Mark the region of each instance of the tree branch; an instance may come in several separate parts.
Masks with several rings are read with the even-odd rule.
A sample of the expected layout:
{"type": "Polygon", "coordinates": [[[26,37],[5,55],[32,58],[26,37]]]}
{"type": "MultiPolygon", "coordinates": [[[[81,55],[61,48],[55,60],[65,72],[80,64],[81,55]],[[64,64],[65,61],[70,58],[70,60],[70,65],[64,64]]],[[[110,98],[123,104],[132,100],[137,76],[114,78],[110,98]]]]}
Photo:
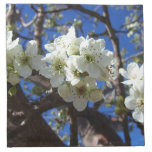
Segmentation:
{"type": "Polygon", "coordinates": [[[70,105],[69,108],[70,122],[70,146],[74,147],[72,146],[78,146],[78,129],[77,118],[76,111],[72,105],[70,105]]]}
{"type": "Polygon", "coordinates": [[[85,8],[80,5],[68,5],[66,6],[70,9],[74,9],[87,14],[93,17],[95,17],[101,21],[101,22],[105,22],[105,18],[96,12],[90,10],[85,8]]]}
{"type": "MultiPolygon", "coordinates": [[[[50,13],[57,13],[63,11],[69,10],[69,8],[61,8],[63,9],[59,9],[50,11],[41,11],[42,12],[41,13],[45,14],[50,13]]],[[[34,6],[35,5],[30,5],[30,7],[37,13],[39,13],[41,12],[34,7],[34,6]]]]}
{"type": "Polygon", "coordinates": [[[143,50],[142,52],[137,53],[126,58],[122,60],[123,63],[128,61],[130,59],[144,55],[144,54],[143,50]]]}
{"type": "Polygon", "coordinates": [[[16,108],[19,109],[24,112],[26,118],[25,121],[26,128],[17,134],[17,132],[15,137],[10,139],[9,138],[11,135],[12,137],[11,132],[9,132],[8,137],[8,146],[11,147],[25,147],[25,146],[29,147],[33,146],[31,147],[39,146],[37,147],[46,146],[44,147],[51,146],[65,146],[61,140],[59,138],[52,130],[43,119],[38,111],[34,110],[28,102],[24,94],[19,86],[17,86],[17,93],[16,95],[11,97],[9,95],[8,98],[8,109],[12,108],[12,109],[16,108]]]}
{"type": "Polygon", "coordinates": [[[86,109],[86,110],[80,113],[78,113],[78,124],[79,122],[78,128],[80,135],[82,138],[85,145],[86,146],[124,146],[124,144],[121,139],[117,134],[113,128],[112,129],[111,124],[109,120],[102,114],[96,111],[90,109],[86,109]]]}
{"type": "Polygon", "coordinates": [[[37,45],[39,50],[39,53],[42,53],[42,45],[41,47],[42,43],[41,37],[42,35],[40,34],[42,34],[44,19],[44,14],[42,13],[43,11],[43,5],[41,4],[39,4],[37,16],[38,16],[37,19],[37,23],[36,23],[34,35],[35,35],[35,40],[37,41],[37,45]]]}
{"type": "Polygon", "coordinates": [[[27,28],[28,27],[33,24],[36,20],[38,16],[37,17],[37,13],[33,18],[32,20],[27,23],[25,23],[23,18],[21,17],[20,16],[20,21],[23,26],[27,28]]]}
{"type": "Polygon", "coordinates": [[[16,32],[13,33],[17,36],[15,37],[19,37],[26,40],[33,40],[33,38],[30,38],[22,35],[16,32]]]}
{"type": "MultiPolygon", "coordinates": [[[[119,68],[122,68],[123,67],[120,51],[119,44],[119,40],[115,34],[115,30],[113,28],[111,24],[108,10],[107,6],[104,5],[103,8],[103,15],[105,18],[105,22],[106,28],[108,32],[109,36],[111,39],[113,45],[115,57],[118,59],[118,64],[117,62],[116,68],[118,75],[118,77],[115,84],[117,89],[117,94],[118,96],[122,96],[125,97],[125,93],[123,84],[121,82],[123,81],[123,77],[119,74],[119,68]]],[[[126,144],[129,145],[131,144],[130,140],[131,140],[129,135],[128,126],[128,120],[127,116],[125,116],[124,121],[124,132],[126,144]]]]}

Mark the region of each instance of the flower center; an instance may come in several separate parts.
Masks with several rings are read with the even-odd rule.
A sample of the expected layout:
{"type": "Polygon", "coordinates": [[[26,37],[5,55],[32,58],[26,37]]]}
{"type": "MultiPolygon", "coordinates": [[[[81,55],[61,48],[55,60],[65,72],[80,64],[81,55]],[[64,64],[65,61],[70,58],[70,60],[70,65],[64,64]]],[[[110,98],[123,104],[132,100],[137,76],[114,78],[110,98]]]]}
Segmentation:
{"type": "Polygon", "coordinates": [[[58,58],[54,64],[54,67],[56,71],[58,71],[62,72],[63,68],[65,64],[59,59],[58,58]]]}
{"type": "Polygon", "coordinates": [[[22,65],[26,65],[29,64],[30,58],[29,56],[22,56],[21,58],[20,56],[20,61],[22,65]]]}
{"type": "Polygon", "coordinates": [[[79,77],[80,77],[80,75],[81,73],[77,70],[74,71],[74,76],[79,77]]]}
{"type": "Polygon", "coordinates": [[[137,77],[137,75],[132,75],[132,79],[136,79],[137,77]]]}
{"type": "Polygon", "coordinates": [[[137,102],[137,106],[139,107],[143,107],[144,105],[143,99],[138,99],[137,102]]]}
{"type": "Polygon", "coordinates": [[[91,63],[95,62],[95,60],[94,56],[93,56],[89,54],[85,54],[85,59],[87,63],[91,63]]]}
{"type": "Polygon", "coordinates": [[[85,96],[87,92],[86,87],[84,86],[80,86],[82,87],[77,88],[77,94],[80,96],[85,96]]]}

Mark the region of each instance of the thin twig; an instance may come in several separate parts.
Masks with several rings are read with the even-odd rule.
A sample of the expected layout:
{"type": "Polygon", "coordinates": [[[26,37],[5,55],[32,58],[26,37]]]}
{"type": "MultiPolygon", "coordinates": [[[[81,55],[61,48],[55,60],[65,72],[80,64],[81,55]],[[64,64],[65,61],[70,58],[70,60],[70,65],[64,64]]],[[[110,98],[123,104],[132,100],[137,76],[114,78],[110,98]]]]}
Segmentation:
{"type": "Polygon", "coordinates": [[[141,56],[145,53],[143,52],[143,51],[136,54],[130,56],[122,60],[123,63],[128,61],[130,59],[141,56]]]}
{"type": "Polygon", "coordinates": [[[16,36],[26,40],[33,40],[33,38],[27,37],[20,34],[16,32],[13,33],[16,35],[16,36]]]}
{"type": "Polygon", "coordinates": [[[33,18],[32,20],[27,23],[26,24],[24,20],[21,16],[20,19],[21,24],[25,27],[28,27],[32,25],[36,20],[38,16],[37,17],[37,13],[33,18]]]}

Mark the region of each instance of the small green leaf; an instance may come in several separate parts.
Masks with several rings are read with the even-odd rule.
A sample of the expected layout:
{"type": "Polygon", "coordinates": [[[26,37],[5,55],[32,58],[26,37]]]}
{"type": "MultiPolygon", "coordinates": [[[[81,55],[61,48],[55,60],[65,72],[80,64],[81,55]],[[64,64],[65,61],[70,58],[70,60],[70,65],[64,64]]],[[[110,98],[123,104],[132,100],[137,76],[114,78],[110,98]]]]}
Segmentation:
{"type": "Polygon", "coordinates": [[[14,96],[15,95],[17,91],[16,86],[14,86],[10,88],[8,92],[10,96],[14,96]]]}

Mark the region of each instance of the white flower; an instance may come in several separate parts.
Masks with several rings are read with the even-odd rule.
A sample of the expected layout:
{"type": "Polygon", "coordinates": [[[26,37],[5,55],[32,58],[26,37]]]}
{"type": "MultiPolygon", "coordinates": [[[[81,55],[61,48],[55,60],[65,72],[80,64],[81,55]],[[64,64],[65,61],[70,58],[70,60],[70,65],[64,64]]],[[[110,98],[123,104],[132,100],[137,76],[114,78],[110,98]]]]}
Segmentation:
{"type": "Polygon", "coordinates": [[[40,73],[44,76],[46,75],[47,78],[49,78],[51,83],[52,87],[57,87],[61,84],[62,84],[65,78],[65,73],[64,69],[66,65],[66,64],[65,60],[66,62],[67,57],[65,53],[66,52],[54,51],[52,53],[48,53],[42,60],[46,62],[50,63],[49,67],[44,69],[40,70],[40,73]],[[50,77],[49,75],[50,73],[50,77]]]}
{"type": "Polygon", "coordinates": [[[74,62],[78,56],[77,55],[73,55],[69,57],[66,63],[67,65],[67,67],[65,67],[66,79],[66,81],[70,82],[72,86],[73,85],[77,85],[81,80],[83,78],[88,75],[86,72],[84,73],[79,72],[76,67],[74,63],[74,62]]]}
{"type": "Polygon", "coordinates": [[[73,87],[73,106],[79,111],[83,111],[87,106],[88,101],[91,101],[96,102],[102,99],[103,97],[102,91],[98,89],[97,88],[97,84],[95,80],[96,79],[93,79],[89,77],[85,77],[83,81],[82,79],[81,82],[75,87],[73,87]]]}
{"type": "Polygon", "coordinates": [[[143,79],[143,65],[139,68],[138,64],[134,62],[129,64],[128,63],[127,70],[126,72],[123,68],[121,68],[119,69],[119,73],[124,77],[128,79],[130,80],[127,80],[121,83],[128,85],[132,84],[137,80],[143,79]]]}
{"type": "Polygon", "coordinates": [[[141,123],[145,122],[144,121],[144,84],[143,80],[138,80],[133,84],[135,85],[131,88],[130,89],[130,94],[129,96],[125,98],[125,105],[128,109],[133,110],[133,111],[132,115],[135,120],[141,123]]]}
{"type": "Polygon", "coordinates": [[[88,101],[91,101],[96,102],[102,99],[103,97],[102,91],[101,90],[97,88],[97,84],[95,80],[89,77],[85,77],[83,80],[79,81],[79,83],[77,85],[73,86],[69,84],[63,84],[59,86],[58,91],[59,95],[67,102],[72,102],[73,100],[73,105],[77,111],[83,111],[87,106],[88,101]]]}
{"type": "Polygon", "coordinates": [[[25,51],[23,51],[15,57],[14,64],[15,69],[18,73],[21,76],[25,78],[29,77],[32,73],[32,69],[34,69],[38,71],[38,70],[42,69],[45,65],[41,60],[41,58],[44,56],[38,55],[38,50],[37,45],[35,40],[32,40],[28,42],[27,46],[25,51]]]}
{"type": "Polygon", "coordinates": [[[104,49],[105,45],[105,44],[104,40],[98,39],[100,40],[95,40],[91,38],[92,39],[87,39],[80,44],[80,56],[78,56],[74,63],[76,67],[81,73],[86,72],[88,73],[90,77],[94,78],[98,78],[99,77],[101,73],[100,68],[98,64],[100,61],[101,63],[102,56],[101,58],[102,53],[101,55],[101,50],[104,49]]]}
{"type": "Polygon", "coordinates": [[[13,34],[12,31],[7,31],[7,36],[6,34],[7,39],[6,43],[7,42],[6,46],[7,48],[6,47],[7,60],[7,64],[12,64],[15,56],[16,56],[22,52],[22,47],[19,43],[19,38],[16,39],[12,41],[13,34]]]}
{"type": "Polygon", "coordinates": [[[47,44],[45,45],[45,49],[49,51],[50,52],[58,50],[62,51],[67,52],[68,56],[75,55],[75,54],[79,54],[79,50],[80,44],[84,39],[83,37],[77,38],[76,37],[75,30],[73,26],[69,29],[69,30],[67,34],[59,37],[55,39],[53,43],[47,44]]]}

